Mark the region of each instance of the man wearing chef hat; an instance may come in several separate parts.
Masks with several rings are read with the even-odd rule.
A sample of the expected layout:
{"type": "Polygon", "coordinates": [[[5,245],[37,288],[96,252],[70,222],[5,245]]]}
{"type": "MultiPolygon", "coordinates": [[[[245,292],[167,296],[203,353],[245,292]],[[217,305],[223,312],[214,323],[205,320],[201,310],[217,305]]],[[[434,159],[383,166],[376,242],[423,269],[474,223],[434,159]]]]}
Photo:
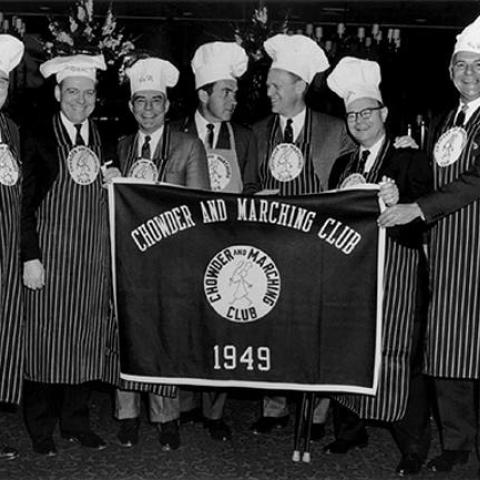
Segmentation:
{"type": "Polygon", "coordinates": [[[431,303],[428,317],[426,345],[427,349],[425,371],[434,378],[443,436],[442,453],[428,463],[428,467],[435,471],[450,471],[456,464],[465,463],[474,447],[478,424],[475,398],[478,394],[478,380],[480,376],[480,359],[479,332],[480,304],[475,293],[479,288],[480,268],[480,251],[477,240],[480,236],[480,158],[478,154],[480,117],[480,16],[457,36],[449,67],[451,80],[459,93],[459,103],[442,118],[433,140],[433,172],[436,191],[412,203],[396,205],[386,210],[379,218],[379,225],[386,227],[408,223],[421,218],[428,224],[433,224],[430,246],[431,303]]]}
{"type": "MultiPolygon", "coordinates": [[[[198,105],[194,115],[177,123],[177,129],[193,134],[203,141],[208,156],[210,180],[212,190],[220,192],[243,193],[253,193],[259,189],[256,162],[256,141],[251,129],[231,121],[237,102],[238,80],[247,70],[248,58],[244,49],[234,42],[212,42],[201,45],[196,51],[191,62],[198,99],[198,105]]],[[[194,391],[182,388],[179,393],[182,412],[181,421],[185,423],[191,421],[203,421],[213,439],[222,441],[231,439],[231,430],[222,418],[227,392],[216,389],[212,390],[194,391]]]]}
{"type": "MultiPolygon", "coordinates": [[[[422,322],[415,324],[417,275],[422,249],[422,226],[417,224],[410,227],[387,230],[383,317],[382,361],[377,392],[373,397],[361,395],[338,395],[333,407],[336,440],[325,447],[325,451],[332,453],[344,453],[357,446],[365,446],[367,442],[367,433],[361,418],[391,422],[392,431],[402,453],[402,458],[396,470],[402,475],[418,473],[427,455],[430,441],[429,414],[426,385],[421,370],[421,354],[412,354],[412,348],[421,350],[423,343],[421,336],[422,322]],[[415,377],[411,379],[410,363],[412,357],[420,360],[420,365],[413,365],[415,377]],[[416,346],[411,344],[412,336],[416,341],[416,346]]],[[[387,135],[385,124],[388,114],[379,87],[381,81],[380,68],[376,62],[350,57],[343,57],[327,79],[327,84],[345,103],[347,127],[358,145],[356,150],[339,158],[334,165],[330,178],[330,188],[341,188],[368,183],[380,184],[379,196],[387,206],[396,204],[399,200],[406,201],[413,200],[430,191],[432,179],[426,156],[423,152],[409,148],[396,149],[387,135]]]]}
{"type": "MultiPolygon", "coordinates": [[[[23,309],[21,275],[21,264],[19,260],[20,236],[20,218],[22,174],[20,159],[20,141],[18,128],[4,113],[0,111],[0,150],[2,159],[0,163],[0,206],[1,211],[0,232],[1,249],[0,272],[1,298],[5,300],[0,303],[0,401],[17,404],[20,402],[23,380],[23,346],[22,337],[23,309]]],[[[20,63],[24,52],[24,44],[12,35],[2,34],[0,38],[0,109],[2,109],[8,97],[10,72],[20,63]]],[[[19,454],[15,449],[5,445],[0,445],[0,459],[12,460],[19,454]]]]}
{"type": "MultiPolygon", "coordinates": [[[[119,164],[122,175],[152,182],[163,182],[198,189],[210,189],[206,153],[201,141],[195,136],[172,130],[170,126],[165,120],[169,105],[167,89],[176,85],[179,73],[175,66],[163,59],[150,57],[137,60],[126,72],[130,82],[131,96],[129,106],[138,126],[137,132],[119,139],[117,152],[119,164]]],[[[175,450],[181,445],[178,424],[180,413],[179,401],[173,386],[164,386],[159,388],[161,395],[149,392],[150,421],[158,426],[159,440],[163,450],[175,450]]],[[[120,421],[120,429],[118,436],[121,446],[130,447],[138,442],[140,407],[140,392],[151,387],[131,382],[122,382],[122,389],[116,390],[115,415],[120,421]]]]}
{"type": "MultiPolygon", "coordinates": [[[[278,34],[265,41],[264,47],[272,62],[267,79],[267,94],[270,99],[272,114],[254,126],[254,132],[257,138],[258,156],[258,166],[262,190],[271,190],[278,191],[280,195],[290,196],[319,193],[327,189],[330,170],[335,160],[343,154],[353,150],[354,144],[348,135],[343,120],[312,110],[306,106],[305,95],[308,87],[317,73],[323,72],[330,66],[326,55],[316,42],[303,35],[290,35],[278,34]]],[[[253,433],[268,433],[274,428],[282,428],[288,422],[288,412],[285,397],[264,397],[262,417],[252,425],[253,433]]],[[[323,436],[326,407],[324,400],[315,415],[315,424],[312,431],[314,440],[323,436]]]]}
{"type": "Polygon", "coordinates": [[[238,80],[247,70],[248,57],[244,49],[235,42],[212,42],[201,45],[196,51],[191,62],[198,99],[198,106],[193,116],[186,118],[177,124],[179,129],[193,134],[202,140],[207,151],[211,184],[212,190],[235,193],[252,193],[259,189],[256,162],[257,155],[255,138],[251,129],[231,121],[237,104],[238,80]]]}
{"type": "Polygon", "coordinates": [[[91,381],[116,382],[118,374],[117,359],[109,342],[115,327],[110,310],[109,241],[106,191],[103,187],[102,168],[105,162],[98,130],[89,118],[95,108],[96,96],[96,71],[106,69],[103,55],[79,55],[52,58],[39,67],[44,78],[55,76],[54,95],[60,110],[51,118],[43,119],[24,138],[24,169],[22,219],[22,258],[24,263],[25,305],[25,418],[35,453],[52,456],[57,452],[53,437],[55,426],[59,420],[61,436],[88,448],[103,449],[107,444],[90,429],[88,404],[91,381]]]}

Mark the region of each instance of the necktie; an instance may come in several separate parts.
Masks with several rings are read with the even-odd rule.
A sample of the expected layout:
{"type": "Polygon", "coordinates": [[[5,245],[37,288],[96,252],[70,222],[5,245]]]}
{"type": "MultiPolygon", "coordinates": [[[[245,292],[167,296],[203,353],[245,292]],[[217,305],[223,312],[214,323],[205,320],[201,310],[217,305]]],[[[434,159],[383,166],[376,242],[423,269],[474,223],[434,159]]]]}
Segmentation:
{"type": "Polygon", "coordinates": [[[211,149],[213,148],[214,138],[214,126],[212,123],[208,123],[210,124],[207,124],[207,132],[206,136],[207,148],[211,149]]]}
{"type": "Polygon", "coordinates": [[[293,120],[289,118],[290,119],[287,119],[286,125],[284,131],[284,142],[287,143],[294,143],[293,133],[293,129],[292,126],[293,120]]]}
{"type": "Polygon", "coordinates": [[[148,159],[150,160],[151,158],[151,154],[150,143],[151,137],[148,135],[146,135],[144,141],[141,151],[141,158],[148,159]]]}
{"type": "Polygon", "coordinates": [[[364,174],[365,166],[368,158],[370,154],[370,151],[368,150],[364,150],[361,154],[361,156],[359,157],[357,169],[357,173],[364,174]]]}
{"type": "Polygon", "coordinates": [[[85,145],[84,139],[82,137],[80,131],[82,127],[82,124],[74,124],[75,127],[77,131],[76,134],[75,142],[75,146],[84,145],[85,145]]]}
{"type": "Polygon", "coordinates": [[[463,125],[465,121],[466,111],[468,110],[468,106],[466,104],[462,104],[461,109],[458,113],[455,120],[455,126],[463,126],[463,125]]]}

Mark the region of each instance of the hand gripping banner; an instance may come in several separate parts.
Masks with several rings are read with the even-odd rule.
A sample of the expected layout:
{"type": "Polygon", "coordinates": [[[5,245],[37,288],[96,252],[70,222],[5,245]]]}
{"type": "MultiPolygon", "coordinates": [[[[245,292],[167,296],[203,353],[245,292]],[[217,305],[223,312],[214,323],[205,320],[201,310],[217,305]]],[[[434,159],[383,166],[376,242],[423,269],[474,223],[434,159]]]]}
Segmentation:
{"type": "Polygon", "coordinates": [[[375,224],[379,213],[377,189],[370,187],[299,197],[250,197],[192,190],[170,186],[146,184],[124,180],[111,185],[109,194],[115,302],[120,334],[121,377],[126,380],[154,383],[365,393],[375,394],[380,352],[384,235],[375,224]]]}

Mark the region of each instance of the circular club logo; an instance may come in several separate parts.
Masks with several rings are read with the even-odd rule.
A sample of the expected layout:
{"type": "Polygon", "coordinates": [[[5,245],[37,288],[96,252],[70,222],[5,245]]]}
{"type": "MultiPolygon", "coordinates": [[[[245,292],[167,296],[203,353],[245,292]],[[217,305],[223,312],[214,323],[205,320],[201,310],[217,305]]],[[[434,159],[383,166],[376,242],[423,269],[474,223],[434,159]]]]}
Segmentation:
{"type": "Polygon", "coordinates": [[[215,255],[208,264],[204,277],[204,292],[210,304],[219,315],[230,321],[242,323],[255,321],[267,315],[274,307],[280,295],[281,285],[279,271],[271,257],[261,250],[252,246],[244,245],[235,245],[224,249],[215,255]]]}

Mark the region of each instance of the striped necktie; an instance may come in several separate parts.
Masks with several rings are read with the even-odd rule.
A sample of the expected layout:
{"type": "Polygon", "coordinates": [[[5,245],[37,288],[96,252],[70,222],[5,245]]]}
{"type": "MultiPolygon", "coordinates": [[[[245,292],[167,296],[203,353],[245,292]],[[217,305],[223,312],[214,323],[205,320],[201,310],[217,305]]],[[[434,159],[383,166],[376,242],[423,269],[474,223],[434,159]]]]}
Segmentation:
{"type": "Polygon", "coordinates": [[[82,127],[82,124],[74,124],[74,126],[76,129],[76,135],[75,142],[75,146],[81,146],[85,145],[85,143],[83,137],[82,137],[80,132],[82,127]]]}
{"type": "Polygon", "coordinates": [[[370,151],[368,150],[364,150],[359,158],[357,168],[357,173],[364,174],[365,166],[368,158],[370,154],[370,151]]]}
{"type": "Polygon", "coordinates": [[[206,138],[207,148],[211,149],[213,148],[214,138],[214,126],[212,123],[208,123],[210,124],[207,124],[207,131],[206,138]]]}
{"type": "Polygon", "coordinates": [[[151,137],[148,135],[146,135],[144,141],[141,151],[141,158],[147,159],[150,160],[151,158],[151,152],[150,143],[151,137]]]}
{"type": "Polygon", "coordinates": [[[465,122],[466,112],[468,110],[468,106],[467,104],[463,104],[462,103],[461,108],[456,117],[455,122],[455,126],[463,126],[465,122]]]}
{"type": "Polygon", "coordinates": [[[294,143],[293,133],[293,129],[292,125],[293,121],[290,117],[289,119],[287,119],[286,125],[284,131],[284,142],[287,143],[294,143]]]}

